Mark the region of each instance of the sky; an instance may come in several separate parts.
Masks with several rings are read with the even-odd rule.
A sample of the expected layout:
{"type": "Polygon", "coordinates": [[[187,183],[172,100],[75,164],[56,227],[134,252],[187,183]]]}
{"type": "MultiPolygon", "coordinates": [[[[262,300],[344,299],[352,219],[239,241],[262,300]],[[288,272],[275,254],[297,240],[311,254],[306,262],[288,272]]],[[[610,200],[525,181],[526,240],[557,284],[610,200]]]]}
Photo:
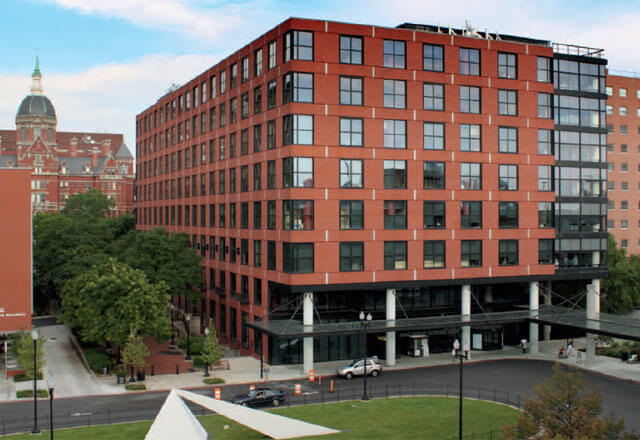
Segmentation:
{"type": "Polygon", "coordinates": [[[313,18],[393,27],[406,22],[462,27],[468,22],[477,29],[605,49],[610,70],[640,72],[640,40],[637,29],[640,18],[640,1],[548,0],[455,0],[447,2],[440,0],[348,0],[243,0],[235,1],[213,0],[0,0],[0,51],[4,58],[0,65],[0,129],[14,129],[16,112],[21,101],[29,92],[36,54],[39,54],[44,91],[54,104],[58,118],[58,130],[124,133],[126,143],[134,154],[135,136],[135,115],[154,103],[172,85],[186,82],[289,17],[313,18]]]}

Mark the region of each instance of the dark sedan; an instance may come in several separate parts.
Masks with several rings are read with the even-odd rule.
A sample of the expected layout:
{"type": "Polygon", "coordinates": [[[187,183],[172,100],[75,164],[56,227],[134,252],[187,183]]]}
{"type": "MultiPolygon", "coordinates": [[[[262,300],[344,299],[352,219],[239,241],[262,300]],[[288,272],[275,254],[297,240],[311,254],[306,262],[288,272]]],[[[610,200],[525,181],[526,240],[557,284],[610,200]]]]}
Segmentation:
{"type": "Polygon", "coordinates": [[[278,406],[286,400],[286,394],[281,390],[273,388],[258,388],[248,393],[235,396],[232,398],[232,402],[240,405],[254,407],[271,405],[278,406]]]}

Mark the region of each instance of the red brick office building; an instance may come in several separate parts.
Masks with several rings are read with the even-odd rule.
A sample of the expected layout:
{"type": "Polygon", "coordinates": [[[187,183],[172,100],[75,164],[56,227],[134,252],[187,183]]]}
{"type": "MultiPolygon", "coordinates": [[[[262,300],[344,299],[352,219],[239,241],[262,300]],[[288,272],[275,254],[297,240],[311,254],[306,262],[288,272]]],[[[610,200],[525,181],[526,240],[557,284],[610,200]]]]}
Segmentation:
{"type": "Polygon", "coordinates": [[[609,200],[608,223],[608,229],[615,237],[618,245],[626,249],[629,254],[640,254],[640,237],[638,233],[640,229],[640,78],[629,76],[610,75],[607,78],[607,92],[608,96],[607,105],[608,147],[607,159],[609,164],[608,179],[608,196],[609,200]]]}
{"type": "Polygon", "coordinates": [[[31,257],[31,213],[30,192],[31,170],[27,168],[0,168],[0,205],[5,207],[0,215],[0,236],[3,252],[0,252],[0,284],[2,288],[0,292],[0,334],[31,328],[32,296],[31,257]]]}
{"type": "MultiPolygon", "coordinates": [[[[137,116],[137,210],[139,230],[163,227],[172,232],[187,232],[203,257],[204,299],[200,304],[176,304],[197,315],[214,317],[220,339],[245,352],[266,353],[271,364],[307,361],[351,358],[361,353],[361,340],[353,333],[314,338],[280,338],[261,334],[245,322],[295,319],[310,322],[354,322],[360,309],[371,312],[376,320],[400,317],[415,317],[485,310],[506,310],[538,299],[538,282],[561,278],[598,278],[605,273],[603,191],[573,193],[572,181],[558,186],[578,169],[578,185],[583,164],[554,160],[554,130],[593,131],[599,143],[607,140],[598,113],[589,127],[555,118],[568,109],[553,73],[572,63],[595,65],[596,89],[585,91],[590,106],[607,97],[597,86],[605,74],[602,54],[576,54],[545,41],[466,30],[407,24],[392,28],[290,18],[166,96],[137,116]],[[564,202],[577,203],[580,224],[581,201],[592,200],[602,229],[583,231],[563,228],[564,202]]],[[[504,329],[473,329],[473,346],[468,328],[462,334],[463,346],[479,350],[503,345],[504,329]]],[[[372,350],[395,361],[395,350],[408,351],[409,336],[388,331],[385,337],[371,338],[372,350]]],[[[446,330],[429,333],[431,351],[448,350],[453,336],[446,330]]],[[[507,340],[520,337],[507,331],[507,340]]],[[[597,185],[604,185],[598,170],[597,185]]]]}
{"type": "Polygon", "coordinates": [[[63,208],[68,198],[72,195],[93,188],[99,189],[109,197],[115,200],[115,205],[112,211],[113,216],[133,211],[134,159],[124,142],[124,136],[120,134],[57,131],[57,115],[51,100],[43,94],[42,77],[37,59],[36,66],[32,76],[32,85],[30,94],[26,96],[20,104],[16,115],[16,128],[12,130],[0,130],[0,167],[26,167],[32,169],[31,198],[33,212],[54,212],[63,208]]]}

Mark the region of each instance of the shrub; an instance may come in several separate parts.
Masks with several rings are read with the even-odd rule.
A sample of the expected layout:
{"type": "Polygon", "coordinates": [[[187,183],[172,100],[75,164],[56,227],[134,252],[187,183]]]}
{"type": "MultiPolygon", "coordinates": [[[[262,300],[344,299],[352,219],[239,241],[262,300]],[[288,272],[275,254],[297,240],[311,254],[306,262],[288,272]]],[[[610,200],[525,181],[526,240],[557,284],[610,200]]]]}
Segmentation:
{"type": "Polygon", "coordinates": [[[203,359],[201,355],[196,355],[192,357],[192,362],[194,367],[197,368],[204,368],[205,366],[204,360],[203,359]]]}
{"type": "MultiPolygon", "coordinates": [[[[17,391],[16,395],[18,399],[19,398],[32,398],[33,396],[33,390],[23,390],[21,391],[17,391]]],[[[38,389],[37,392],[37,396],[40,398],[44,398],[48,397],[48,391],[46,390],[38,389]]]]}
{"type": "MultiPolygon", "coordinates": [[[[14,376],[13,377],[14,382],[24,382],[34,380],[32,379],[34,378],[28,377],[24,374],[18,374],[14,376]]],[[[43,378],[42,373],[43,372],[39,372],[38,375],[37,379],[40,380],[43,378]]]]}
{"type": "Polygon", "coordinates": [[[126,384],[125,387],[126,390],[131,391],[135,391],[146,390],[146,385],[144,384],[126,384]]]}
{"type": "MultiPolygon", "coordinates": [[[[204,343],[204,338],[199,336],[193,337],[193,335],[190,339],[190,349],[191,355],[199,355],[202,351],[204,343]]],[[[178,343],[178,347],[186,351],[187,345],[187,338],[181,338],[178,343]]]]}
{"type": "Polygon", "coordinates": [[[90,348],[85,350],[85,356],[88,364],[92,371],[101,374],[102,372],[102,367],[105,366],[111,371],[114,365],[114,361],[109,354],[104,350],[100,348],[90,348]]]}
{"type": "Polygon", "coordinates": [[[207,378],[203,380],[203,384],[204,383],[208,385],[223,384],[225,383],[225,380],[219,377],[210,377],[212,378],[207,378]]]}

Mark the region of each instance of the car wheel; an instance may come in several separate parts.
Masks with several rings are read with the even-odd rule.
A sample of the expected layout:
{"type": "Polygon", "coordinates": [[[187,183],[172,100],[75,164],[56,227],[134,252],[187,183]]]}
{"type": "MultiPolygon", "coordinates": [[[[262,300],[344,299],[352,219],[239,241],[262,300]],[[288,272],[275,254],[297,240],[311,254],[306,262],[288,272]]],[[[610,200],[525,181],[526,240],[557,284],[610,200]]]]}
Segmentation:
{"type": "Polygon", "coordinates": [[[280,404],[280,402],[277,398],[273,400],[273,406],[279,406],[280,404]]]}
{"type": "Polygon", "coordinates": [[[345,377],[347,380],[351,380],[353,376],[354,375],[350,372],[346,373],[345,377]]]}
{"type": "Polygon", "coordinates": [[[245,402],[240,405],[246,407],[249,405],[245,402]]]}
{"type": "Polygon", "coordinates": [[[369,374],[372,374],[370,375],[374,377],[378,376],[379,372],[378,370],[374,370],[369,374]]]}

